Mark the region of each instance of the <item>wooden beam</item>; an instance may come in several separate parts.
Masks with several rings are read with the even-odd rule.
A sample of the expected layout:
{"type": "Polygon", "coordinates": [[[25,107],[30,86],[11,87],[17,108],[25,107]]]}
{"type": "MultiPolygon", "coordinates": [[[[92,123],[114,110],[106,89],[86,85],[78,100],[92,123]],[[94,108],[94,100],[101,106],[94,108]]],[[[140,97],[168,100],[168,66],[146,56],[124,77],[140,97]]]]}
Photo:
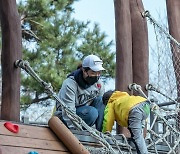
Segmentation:
{"type": "Polygon", "coordinates": [[[14,63],[17,59],[21,59],[21,38],[22,40],[21,33],[21,27],[20,18],[18,14],[16,3],[16,0],[0,0],[0,17],[1,21],[2,37],[2,53],[1,57],[2,69],[2,98],[1,115],[1,119],[15,121],[19,121],[20,113],[20,69],[15,68],[14,63]]]}
{"type": "Polygon", "coordinates": [[[60,153],[65,154],[70,153],[64,145],[55,135],[48,127],[32,126],[28,125],[24,125],[20,123],[11,123],[19,126],[19,131],[18,133],[14,133],[10,131],[5,127],[4,128],[4,123],[7,121],[0,121],[0,139],[1,137],[0,144],[0,149],[2,152],[4,154],[14,153],[21,154],[29,153],[31,151],[37,151],[38,153],[49,154],[49,153],[56,154],[60,153]]]}
{"type": "Polygon", "coordinates": [[[132,33],[132,45],[133,43],[132,50],[132,58],[133,76],[133,83],[137,83],[137,84],[141,85],[143,91],[147,94],[147,90],[145,90],[145,85],[149,83],[149,66],[148,68],[149,62],[149,55],[148,36],[147,23],[146,18],[143,18],[141,14],[142,13],[144,12],[144,8],[142,2],[142,0],[130,0],[131,19],[132,33]]]}
{"type": "MultiPolygon", "coordinates": [[[[115,14],[116,44],[116,90],[125,91],[129,93],[131,92],[128,89],[128,85],[134,83],[140,84],[143,88],[148,82],[148,76],[149,78],[148,69],[148,57],[149,53],[148,46],[148,40],[147,25],[146,20],[142,18],[141,11],[143,11],[143,5],[141,0],[134,1],[134,0],[118,0],[114,1],[115,14]]],[[[117,126],[117,133],[123,133],[126,137],[130,137],[130,133],[127,129],[120,126],[117,126]]]]}
{"type": "Polygon", "coordinates": [[[131,82],[132,84],[132,42],[131,25],[131,21],[129,5],[129,0],[116,0],[115,2],[114,0],[115,16],[115,21],[116,41],[116,90],[127,91],[128,93],[128,86],[131,82]]]}
{"type": "MultiPolygon", "coordinates": [[[[124,91],[129,92],[128,87],[128,85],[132,83],[133,82],[132,65],[132,43],[131,22],[130,7],[129,0],[116,0],[115,2],[114,0],[115,16],[115,20],[116,40],[116,90],[124,91]]],[[[117,123],[117,134],[122,133],[120,134],[124,134],[126,137],[130,137],[129,131],[126,128],[119,126],[117,123]]]]}

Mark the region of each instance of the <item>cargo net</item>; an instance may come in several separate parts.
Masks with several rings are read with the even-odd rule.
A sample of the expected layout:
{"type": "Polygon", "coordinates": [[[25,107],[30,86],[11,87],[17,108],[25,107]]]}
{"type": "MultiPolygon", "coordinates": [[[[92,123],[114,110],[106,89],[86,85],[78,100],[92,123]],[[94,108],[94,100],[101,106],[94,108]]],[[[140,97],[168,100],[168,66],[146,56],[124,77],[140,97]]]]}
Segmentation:
{"type": "Polygon", "coordinates": [[[180,43],[176,40],[167,32],[169,30],[164,26],[159,24],[153,19],[148,11],[143,14],[147,19],[153,25],[155,34],[156,43],[155,47],[151,47],[150,54],[150,66],[149,70],[150,78],[150,84],[147,85],[146,88],[148,91],[148,97],[151,101],[159,105],[152,108],[152,112],[150,118],[149,126],[148,131],[149,134],[147,138],[148,142],[148,149],[154,149],[156,153],[158,153],[158,149],[162,149],[162,151],[166,150],[168,154],[173,153],[177,154],[180,149],[180,43]]]}

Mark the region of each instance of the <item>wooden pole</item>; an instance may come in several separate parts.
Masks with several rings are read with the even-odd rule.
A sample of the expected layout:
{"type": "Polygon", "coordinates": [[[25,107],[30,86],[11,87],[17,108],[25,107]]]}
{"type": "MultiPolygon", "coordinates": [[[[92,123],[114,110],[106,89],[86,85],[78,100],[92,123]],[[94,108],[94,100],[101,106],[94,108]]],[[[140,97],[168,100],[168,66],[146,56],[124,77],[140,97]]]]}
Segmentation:
{"type": "Polygon", "coordinates": [[[149,71],[148,67],[149,63],[149,55],[148,36],[147,23],[146,18],[143,18],[141,14],[142,13],[144,12],[144,8],[142,2],[142,0],[130,0],[131,19],[132,33],[132,45],[133,43],[132,50],[132,58],[133,76],[133,83],[137,83],[137,84],[141,85],[142,89],[147,96],[147,92],[145,89],[145,85],[149,83],[149,71]]]}
{"type": "Polygon", "coordinates": [[[18,121],[20,120],[20,69],[15,68],[14,63],[17,59],[21,59],[21,27],[20,18],[18,14],[16,3],[16,0],[0,0],[0,17],[1,21],[2,37],[2,53],[1,57],[2,71],[2,98],[1,115],[1,119],[5,120],[18,121]]]}
{"type": "Polygon", "coordinates": [[[116,0],[114,1],[115,15],[115,21],[116,41],[116,90],[127,91],[128,93],[128,85],[133,82],[132,81],[133,76],[132,73],[132,44],[131,25],[131,21],[129,5],[129,0],[116,0]]]}
{"type": "MultiPolygon", "coordinates": [[[[131,24],[131,20],[129,4],[129,0],[116,0],[114,1],[115,13],[115,20],[116,40],[116,90],[124,91],[129,92],[128,87],[128,85],[132,83],[133,82],[132,65],[132,43],[131,24]]],[[[125,128],[117,125],[117,134],[122,133],[126,135],[124,136],[130,136],[129,131],[125,128]]]]}
{"type": "MultiPolygon", "coordinates": [[[[133,50],[132,55],[133,77],[133,83],[137,83],[137,84],[141,85],[142,89],[147,96],[148,92],[145,89],[145,85],[149,83],[149,66],[148,68],[149,62],[149,51],[148,38],[148,34],[147,23],[146,18],[143,18],[141,14],[142,13],[144,12],[144,8],[143,5],[142,0],[138,0],[134,1],[135,0],[130,0],[131,19],[132,27],[132,38],[133,50]]],[[[145,126],[144,131],[144,136],[146,136],[147,130],[145,126]]],[[[134,95],[137,95],[135,92],[134,95]]]]}
{"type": "Polygon", "coordinates": [[[58,117],[54,116],[49,120],[48,124],[51,129],[56,135],[64,144],[69,150],[72,154],[89,154],[88,150],[83,146],[80,142],[72,133],[63,123],[58,117]]]}
{"type": "MultiPolygon", "coordinates": [[[[140,0],[135,1],[133,0],[117,0],[115,1],[114,2],[115,13],[116,45],[116,90],[125,91],[129,93],[131,92],[128,89],[128,85],[134,83],[140,84],[143,88],[149,82],[148,77],[149,77],[148,70],[148,57],[149,53],[148,46],[148,39],[147,26],[146,19],[142,19],[141,12],[144,11],[142,1],[140,0]]],[[[117,129],[117,133],[122,133],[127,137],[131,136],[130,135],[129,131],[125,128],[118,126],[117,129]]]]}

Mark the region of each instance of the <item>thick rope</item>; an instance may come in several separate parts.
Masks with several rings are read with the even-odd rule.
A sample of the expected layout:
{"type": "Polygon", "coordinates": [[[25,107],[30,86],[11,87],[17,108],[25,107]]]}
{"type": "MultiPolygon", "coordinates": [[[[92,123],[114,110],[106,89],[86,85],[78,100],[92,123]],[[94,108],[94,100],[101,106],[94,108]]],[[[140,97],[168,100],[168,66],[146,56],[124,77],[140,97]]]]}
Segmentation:
{"type": "Polygon", "coordinates": [[[179,104],[177,101],[171,98],[163,93],[158,89],[151,84],[147,84],[145,88],[148,92],[149,89],[149,91],[153,91],[158,93],[167,98],[173,102],[177,105],[179,104]]]}
{"type": "Polygon", "coordinates": [[[167,37],[169,39],[176,44],[179,49],[180,49],[180,43],[173,37],[165,30],[164,30],[162,26],[158,24],[158,22],[151,16],[149,11],[146,11],[141,13],[144,18],[147,17],[153,25],[156,25],[159,29],[160,31],[164,33],[167,37]]]}

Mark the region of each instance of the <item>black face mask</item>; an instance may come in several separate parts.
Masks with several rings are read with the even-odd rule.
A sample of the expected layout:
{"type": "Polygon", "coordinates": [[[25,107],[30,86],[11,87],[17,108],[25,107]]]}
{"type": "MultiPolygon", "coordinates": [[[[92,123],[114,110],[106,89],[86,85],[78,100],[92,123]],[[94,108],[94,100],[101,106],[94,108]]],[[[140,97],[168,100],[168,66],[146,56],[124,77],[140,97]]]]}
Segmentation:
{"type": "Polygon", "coordinates": [[[90,85],[93,85],[95,83],[99,80],[99,76],[88,76],[85,78],[86,82],[90,85]]]}

